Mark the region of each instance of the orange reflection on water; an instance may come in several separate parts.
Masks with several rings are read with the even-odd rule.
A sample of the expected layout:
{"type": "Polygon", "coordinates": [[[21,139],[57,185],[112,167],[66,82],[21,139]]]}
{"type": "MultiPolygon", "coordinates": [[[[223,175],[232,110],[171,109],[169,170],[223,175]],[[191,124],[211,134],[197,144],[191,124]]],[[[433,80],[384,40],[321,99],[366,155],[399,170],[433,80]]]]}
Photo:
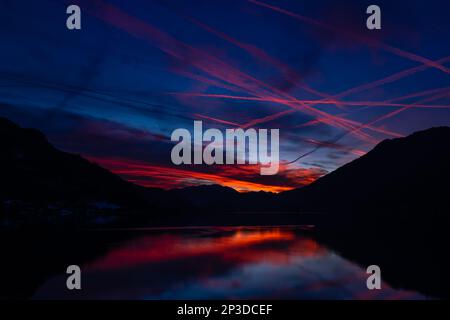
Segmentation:
{"type": "MultiPolygon", "coordinates": [[[[98,257],[90,264],[83,266],[86,285],[83,291],[87,297],[97,297],[152,299],[260,299],[264,298],[279,299],[410,299],[421,297],[417,293],[389,288],[388,284],[382,281],[382,290],[368,290],[366,284],[367,274],[364,268],[349,261],[307,236],[306,230],[300,226],[274,227],[182,227],[145,230],[143,235],[134,234],[135,237],[125,242],[115,243],[103,257],[98,257]]],[[[59,296],[67,294],[67,290],[61,291],[61,279],[65,279],[65,273],[60,279],[51,280],[38,296],[59,296]]]]}
{"type": "Polygon", "coordinates": [[[233,231],[205,230],[208,234],[207,238],[199,234],[188,236],[182,236],[175,234],[163,234],[151,236],[146,236],[111,251],[88,267],[92,270],[107,270],[146,264],[159,263],[174,260],[186,259],[191,257],[206,256],[214,256],[229,262],[244,262],[264,260],[281,264],[288,261],[291,256],[286,252],[294,252],[298,255],[305,256],[311,256],[322,252],[320,247],[314,240],[297,237],[293,231],[281,230],[280,228],[260,229],[235,228],[233,231]],[[290,250],[282,252],[273,246],[282,245],[290,250]]]}

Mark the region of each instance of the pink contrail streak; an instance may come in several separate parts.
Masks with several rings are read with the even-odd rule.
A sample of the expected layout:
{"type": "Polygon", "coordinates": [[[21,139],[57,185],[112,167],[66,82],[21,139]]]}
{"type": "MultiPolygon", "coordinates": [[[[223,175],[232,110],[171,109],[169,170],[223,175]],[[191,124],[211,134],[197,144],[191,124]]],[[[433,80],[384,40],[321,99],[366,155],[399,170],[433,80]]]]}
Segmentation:
{"type": "Polygon", "coordinates": [[[297,19],[304,22],[308,23],[335,33],[337,31],[349,37],[356,39],[369,45],[375,47],[380,48],[386,51],[394,54],[398,56],[406,58],[413,61],[419,62],[423,64],[440,70],[450,75],[450,69],[435,61],[429,59],[386,44],[379,41],[374,40],[370,38],[350,33],[344,30],[340,30],[334,27],[311,18],[295,13],[294,13],[282,8],[270,5],[266,3],[254,0],[247,0],[256,5],[268,8],[275,11],[279,12],[297,19]]]}
{"type": "MultiPolygon", "coordinates": [[[[348,106],[357,106],[380,107],[401,107],[410,106],[414,108],[426,108],[445,109],[449,109],[450,107],[449,105],[432,105],[416,104],[412,105],[399,103],[394,103],[390,101],[404,100],[410,98],[419,96],[443,90],[442,89],[434,89],[423,92],[412,94],[408,96],[397,98],[391,100],[385,101],[340,101],[341,104],[348,106]]],[[[336,100],[297,100],[299,99],[290,100],[271,98],[272,99],[254,97],[236,96],[220,94],[213,94],[191,93],[177,93],[177,95],[183,95],[197,97],[213,98],[217,98],[237,100],[260,101],[264,102],[287,103],[289,102],[298,103],[302,102],[311,105],[334,105],[336,100]]]]}
{"type": "MultiPolygon", "coordinates": [[[[384,78],[352,88],[338,94],[332,96],[332,98],[340,98],[367,90],[372,89],[385,84],[393,82],[405,77],[413,74],[419,72],[423,71],[429,68],[428,66],[422,65],[420,66],[404,70],[384,78]]],[[[282,112],[274,114],[269,118],[267,117],[269,121],[277,119],[282,117],[287,114],[282,112]]],[[[436,61],[442,63],[450,61],[450,56],[448,56],[436,61]]],[[[266,121],[260,122],[256,119],[252,121],[258,121],[258,123],[262,123],[266,121]]]]}
{"type": "MultiPolygon", "coordinates": [[[[294,98],[247,74],[235,68],[228,65],[216,57],[182,42],[177,40],[152,26],[122,11],[117,7],[98,0],[94,2],[96,5],[94,10],[87,4],[88,11],[102,20],[128,32],[134,36],[148,40],[154,45],[167,54],[172,56],[182,61],[186,61],[186,57],[192,57],[188,62],[193,66],[208,74],[239,87],[244,89],[249,93],[261,97],[272,97],[273,94],[279,95],[288,100],[294,98]]],[[[320,118],[322,122],[348,131],[351,131],[356,128],[347,121],[302,103],[283,103],[287,106],[298,111],[301,111],[312,116],[320,118]]],[[[355,134],[360,138],[367,141],[371,141],[371,137],[364,133],[359,132],[355,134]]]]}

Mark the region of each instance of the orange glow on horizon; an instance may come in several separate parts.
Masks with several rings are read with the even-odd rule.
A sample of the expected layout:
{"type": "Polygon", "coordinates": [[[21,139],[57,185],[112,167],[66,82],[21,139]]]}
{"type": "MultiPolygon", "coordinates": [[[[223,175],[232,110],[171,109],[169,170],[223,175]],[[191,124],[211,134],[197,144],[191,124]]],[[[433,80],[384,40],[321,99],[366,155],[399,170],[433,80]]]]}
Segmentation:
{"type": "Polygon", "coordinates": [[[286,186],[265,184],[238,179],[233,177],[241,175],[245,178],[246,175],[251,176],[259,173],[259,165],[246,165],[238,167],[224,166],[220,168],[221,171],[217,173],[207,173],[183,169],[147,164],[135,161],[116,159],[108,159],[91,157],[87,156],[88,159],[104,167],[127,180],[145,187],[156,187],[164,189],[169,189],[178,188],[191,185],[210,184],[217,184],[232,188],[239,192],[262,191],[276,193],[289,190],[312,183],[323,174],[315,169],[301,169],[288,171],[285,163],[279,163],[280,171],[286,171],[288,177],[292,180],[298,180],[298,186],[286,186]],[[145,178],[155,179],[146,181],[145,178]],[[197,183],[188,183],[193,180],[197,183]]]}

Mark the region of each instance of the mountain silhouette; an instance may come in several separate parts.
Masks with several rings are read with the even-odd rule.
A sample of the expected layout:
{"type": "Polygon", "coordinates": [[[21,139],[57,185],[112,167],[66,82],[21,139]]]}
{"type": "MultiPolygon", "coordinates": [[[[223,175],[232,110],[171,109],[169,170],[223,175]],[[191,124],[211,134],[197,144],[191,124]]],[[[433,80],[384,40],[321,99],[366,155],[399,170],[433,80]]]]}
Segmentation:
{"type": "Polygon", "coordinates": [[[42,218],[46,220],[46,214],[66,215],[90,212],[101,212],[124,211],[128,213],[159,208],[162,203],[171,203],[164,198],[165,193],[161,190],[140,187],[124,180],[118,176],[78,155],[63,152],[53,147],[39,130],[22,128],[8,120],[0,117],[0,213],[12,215],[12,219],[17,219],[19,215],[24,219],[33,218],[42,218]]]}
{"type": "Polygon", "coordinates": [[[223,205],[223,200],[226,199],[228,200],[228,204],[232,204],[239,200],[240,196],[239,192],[231,188],[218,185],[200,185],[202,186],[197,186],[174,189],[170,191],[170,193],[176,195],[178,198],[196,208],[201,208],[215,206],[219,204],[223,205]]]}
{"type": "Polygon", "coordinates": [[[406,137],[383,141],[365,155],[320,178],[309,186],[285,192],[279,195],[279,201],[283,206],[299,210],[335,213],[338,211],[342,213],[362,213],[375,212],[379,215],[387,215],[392,212],[401,213],[406,213],[410,216],[415,213],[422,214],[428,212],[437,215],[447,215],[449,207],[448,188],[447,184],[450,179],[450,127],[437,127],[415,133],[406,137]]]}
{"type": "Polygon", "coordinates": [[[63,200],[76,201],[82,199],[111,201],[115,203],[125,203],[125,197],[129,195],[134,186],[102,168],[86,160],[79,156],[59,151],[50,144],[42,133],[34,129],[23,129],[5,119],[0,119],[0,142],[2,153],[0,159],[1,181],[0,188],[2,196],[8,198],[33,199],[63,200]]]}
{"type": "MultiPolygon", "coordinates": [[[[6,119],[0,117],[0,222],[24,223],[32,227],[62,216],[76,216],[67,224],[83,225],[89,219],[122,216],[115,225],[122,226],[128,223],[140,226],[153,223],[193,225],[204,223],[217,225],[230,223],[238,225],[249,224],[316,224],[315,238],[337,251],[343,256],[363,266],[374,264],[380,266],[384,280],[394,287],[416,290],[432,297],[450,297],[450,278],[446,276],[450,263],[447,253],[450,240],[448,229],[450,222],[450,203],[447,184],[450,179],[450,127],[438,127],[418,132],[406,137],[383,141],[365,155],[345,165],[308,186],[278,194],[261,192],[239,193],[230,188],[214,185],[183,188],[168,191],[137,186],[123,179],[78,155],[63,152],[54,148],[39,130],[22,128],[6,119]],[[305,222],[306,212],[312,213],[312,222],[305,222]],[[229,214],[243,210],[244,214],[229,214]],[[283,217],[283,211],[290,213],[283,217]],[[272,211],[268,215],[262,211],[272,211]]],[[[9,239],[3,242],[13,260],[24,259],[23,268],[28,268],[30,261],[35,261],[39,252],[27,256],[7,245],[9,239]]],[[[50,257],[65,257],[55,261],[55,266],[66,265],[73,256],[62,255],[66,247],[57,244],[47,251],[50,257]]],[[[7,239],[12,235],[26,249],[31,238],[13,233],[0,233],[7,239]]],[[[32,278],[35,285],[55,270],[43,269],[32,278]]],[[[11,280],[4,291],[31,292],[33,288],[15,288],[16,282],[11,280]]],[[[3,267],[11,274],[27,272],[13,263],[3,267]]],[[[101,252],[106,245],[98,241],[92,253],[101,252]]],[[[31,228],[32,232],[42,236],[41,228],[31,228]]],[[[76,247],[78,239],[65,239],[76,247]]],[[[59,233],[55,237],[61,240],[63,236],[59,233]]]]}
{"type": "Polygon", "coordinates": [[[170,190],[169,192],[177,198],[185,203],[190,207],[197,210],[209,210],[214,209],[217,211],[229,212],[230,211],[276,211],[273,201],[276,194],[261,191],[259,192],[250,192],[240,193],[233,188],[212,184],[214,185],[204,185],[188,187],[170,190]]]}
{"type": "Polygon", "coordinates": [[[339,168],[308,186],[275,195],[263,192],[239,193],[231,188],[214,185],[190,187],[166,191],[159,189],[141,187],[126,181],[105,169],[79,156],[58,150],[51,145],[42,133],[34,129],[24,129],[4,118],[0,118],[0,148],[2,152],[0,159],[0,199],[5,203],[17,201],[39,203],[45,206],[60,202],[76,205],[94,204],[100,207],[122,207],[128,209],[148,210],[156,208],[192,211],[212,208],[219,211],[261,210],[333,213],[336,216],[362,211],[386,214],[390,212],[405,212],[409,214],[425,210],[436,215],[444,215],[449,207],[446,184],[450,177],[448,166],[450,162],[450,127],[439,127],[417,132],[407,137],[383,141],[365,155],[339,168]]]}
{"type": "Polygon", "coordinates": [[[231,188],[214,185],[207,185],[177,189],[167,191],[162,189],[141,187],[125,180],[81,156],[61,151],[52,146],[41,132],[35,129],[22,128],[7,119],[0,117],[0,215],[6,215],[13,220],[29,220],[30,224],[47,220],[48,216],[69,215],[73,212],[80,220],[89,211],[95,218],[99,213],[113,215],[134,216],[128,219],[136,219],[136,214],[144,220],[135,220],[134,224],[147,222],[144,217],[164,223],[187,223],[190,216],[200,215],[204,218],[204,213],[221,212],[240,210],[258,210],[266,207],[262,206],[268,196],[264,193],[241,194],[231,188]],[[181,220],[181,212],[185,216],[181,220]]]}
{"type": "Polygon", "coordinates": [[[433,128],[415,133],[407,137],[383,141],[365,155],[339,168],[308,186],[274,195],[266,192],[239,193],[231,188],[214,185],[190,187],[165,191],[160,189],[140,187],[79,156],[61,151],[52,146],[39,130],[22,128],[5,118],[0,118],[0,149],[2,153],[0,160],[0,211],[25,211],[32,214],[37,211],[44,215],[52,208],[56,207],[62,210],[81,208],[85,212],[87,207],[105,211],[112,208],[121,208],[123,212],[139,211],[149,215],[164,211],[174,213],[185,212],[195,216],[195,212],[260,211],[318,212],[328,214],[326,219],[330,221],[343,222],[360,218],[364,220],[369,212],[376,212],[378,216],[389,216],[392,220],[401,217],[402,213],[423,218],[423,212],[446,217],[449,207],[446,184],[450,177],[448,166],[450,162],[450,127],[433,128]]]}
{"type": "Polygon", "coordinates": [[[315,237],[322,243],[333,249],[348,259],[366,267],[374,264],[380,267],[383,279],[393,287],[418,291],[427,296],[450,298],[450,278],[446,276],[450,267],[450,259],[447,254],[450,237],[448,230],[450,226],[450,199],[448,195],[450,176],[450,127],[437,127],[415,133],[406,137],[383,141],[365,155],[345,165],[304,188],[288,191],[279,195],[277,201],[282,206],[300,211],[312,211],[321,213],[316,225],[315,237]]]}

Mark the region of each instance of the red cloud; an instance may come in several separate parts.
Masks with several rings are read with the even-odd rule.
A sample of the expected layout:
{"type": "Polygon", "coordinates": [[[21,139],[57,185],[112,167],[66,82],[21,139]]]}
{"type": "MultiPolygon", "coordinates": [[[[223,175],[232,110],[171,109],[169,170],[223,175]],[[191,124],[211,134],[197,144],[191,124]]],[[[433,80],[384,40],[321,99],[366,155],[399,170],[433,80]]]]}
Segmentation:
{"type": "Polygon", "coordinates": [[[272,176],[260,176],[260,165],[228,165],[216,166],[209,168],[210,172],[195,171],[193,166],[183,166],[185,167],[156,165],[148,164],[132,160],[116,159],[111,159],[88,157],[91,161],[95,162],[127,180],[140,185],[148,187],[156,187],[166,189],[178,188],[195,185],[210,184],[217,184],[229,187],[241,192],[255,191],[280,192],[303,186],[311,183],[327,172],[323,170],[315,168],[295,168],[284,163],[280,163],[280,170],[278,175],[272,176]]]}

